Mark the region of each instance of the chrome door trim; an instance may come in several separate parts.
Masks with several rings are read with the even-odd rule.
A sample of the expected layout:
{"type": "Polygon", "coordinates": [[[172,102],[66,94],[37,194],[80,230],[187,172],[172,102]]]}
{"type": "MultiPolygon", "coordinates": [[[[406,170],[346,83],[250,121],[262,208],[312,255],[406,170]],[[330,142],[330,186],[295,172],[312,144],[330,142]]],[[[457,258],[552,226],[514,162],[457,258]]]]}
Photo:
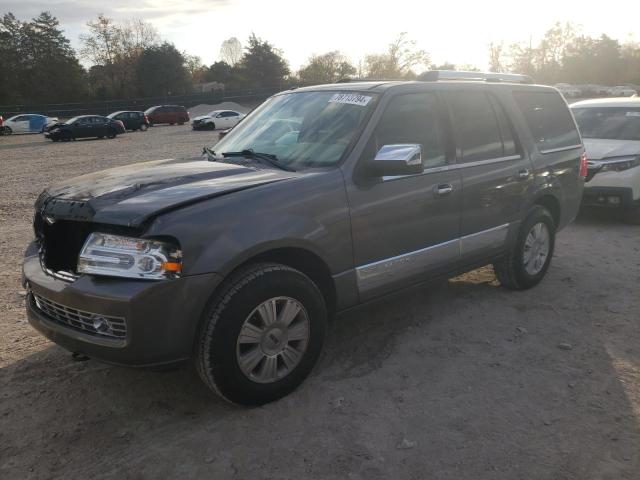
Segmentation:
{"type": "Polygon", "coordinates": [[[574,145],[563,147],[548,149],[539,149],[540,153],[545,154],[547,154],[559,152],[571,150],[579,148],[581,148],[584,146],[581,144],[576,144],[578,145],[574,145]]]}
{"type": "Polygon", "coordinates": [[[359,293],[363,293],[391,283],[405,279],[442,263],[459,258],[460,254],[459,239],[456,239],[417,250],[357,267],[356,272],[359,293]]]}
{"type": "Polygon", "coordinates": [[[464,163],[456,163],[435,167],[425,168],[423,172],[415,174],[409,175],[385,176],[381,178],[384,182],[403,178],[420,176],[435,173],[456,170],[499,163],[510,161],[520,160],[524,157],[520,155],[510,155],[512,156],[499,157],[490,159],[464,163]]]}
{"type": "Polygon", "coordinates": [[[355,268],[358,291],[362,294],[391,283],[406,279],[442,264],[459,259],[467,255],[486,249],[491,250],[503,246],[506,241],[510,223],[502,225],[471,234],[438,244],[359,266],[355,268]]]}
{"type": "Polygon", "coordinates": [[[460,238],[460,252],[462,257],[487,249],[490,250],[503,246],[507,238],[508,230],[510,224],[508,223],[479,232],[467,235],[460,238]]]}

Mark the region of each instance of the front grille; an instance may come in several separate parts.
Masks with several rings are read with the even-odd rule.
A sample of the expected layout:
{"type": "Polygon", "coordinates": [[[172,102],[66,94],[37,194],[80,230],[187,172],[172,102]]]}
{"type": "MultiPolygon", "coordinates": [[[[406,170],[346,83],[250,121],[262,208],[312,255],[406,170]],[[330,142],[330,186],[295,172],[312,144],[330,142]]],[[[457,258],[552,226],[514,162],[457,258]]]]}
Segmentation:
{"type": "Polygon", "coordinates": [[[50,320],[56,323],[93,336],[107,338],[123,340],[126,338],[126,322],[124,318],[120,317],[116,317],[82,311],[77,309],[70,308],[47,299],[39,295],[32,293],[34,307],[43,314],[50,320]]]}

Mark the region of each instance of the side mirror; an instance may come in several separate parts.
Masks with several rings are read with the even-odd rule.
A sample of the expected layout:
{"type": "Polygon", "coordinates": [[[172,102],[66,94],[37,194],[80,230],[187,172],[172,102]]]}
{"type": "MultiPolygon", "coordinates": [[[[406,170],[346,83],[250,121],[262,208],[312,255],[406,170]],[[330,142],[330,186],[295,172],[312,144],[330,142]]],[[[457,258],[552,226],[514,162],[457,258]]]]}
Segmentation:
{"type": "Polygon", "coordinates": [[[382,176],[409,175],[423,173],[422,150],[421,144],[391,144],[382,146],[371,163],[375,173],[382,176]]]}

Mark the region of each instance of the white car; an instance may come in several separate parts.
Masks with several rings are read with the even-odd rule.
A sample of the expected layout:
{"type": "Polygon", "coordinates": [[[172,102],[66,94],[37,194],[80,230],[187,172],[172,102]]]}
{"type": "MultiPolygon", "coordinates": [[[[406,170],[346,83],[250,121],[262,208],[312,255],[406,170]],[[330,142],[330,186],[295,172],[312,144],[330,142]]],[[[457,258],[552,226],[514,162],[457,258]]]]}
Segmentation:
{"type": "Polygon", "coordinates": [[[579,97],[583,92],[578,88],[569,84],[563,83],[559,83],[554,85],[554,86],[564,97],[568,98],[572,98],[579,97]]]}
{"type": "Polygon", "coordinates": [[[42,133],[45,131],[45,127],[50,124],[56,123],[58,119],[54,117],[50,117],[38,114],[19,114],[4,120],[5,134],[17,133],[42,133]]]}
{"type": "Polygon", "coordinates": [[[570,105],[581,133],[588,159],[588,170],[582,202],[584,206],[596,206],[613,208],[622,212],[625,218],[634,223],[640,223],[640,98],[614,98],[581,101],[570,105]]]}
{"type": "Polygon", "coordinates": [[[215,110],[205,115],[195,117],[192,121],[192,126],[193,130],[206,130],[227,129],[236,125],[240,120],[246,116],[245,114],[235,111],[229,110],[215,110]]]}
{"type": "Polygon", "coordinates": [[[608,93],[613,96],[620,97],[632,97],[637,93],[636,90],[631,87],[627,86],[616,86],[608,89],[608,93]]]}

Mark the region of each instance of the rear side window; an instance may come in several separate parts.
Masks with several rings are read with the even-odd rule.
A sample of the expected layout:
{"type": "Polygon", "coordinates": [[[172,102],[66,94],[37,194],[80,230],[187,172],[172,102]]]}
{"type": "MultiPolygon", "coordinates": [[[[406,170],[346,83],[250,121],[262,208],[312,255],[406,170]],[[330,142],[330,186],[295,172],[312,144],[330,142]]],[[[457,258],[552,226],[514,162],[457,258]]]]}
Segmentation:
{"type": "Polygon", "coordinates": [[[436,97],[432,94],[424,93],[411,94],[399,95],[391,100],[377,126],[373,139],[375,145],[371,145],[370,150],[374,150],[373,155],[384,145],[397,144],[421,144],[423,160],[426,169],[444,165],[446,161],[444,136],[436,97]]]}
{"type": "Polygon", "coordinates": [[[538,148],[542,152],[557,149],[581,145],[581,140],[570,112],[560,94],[553,92],[533,92],[515,91],[514,96],[515,101],[522,113],[538,148]]]}
{"type": "MultiPolygon", "coordinates": [[[[494,106],[488,95],[483,92],[457,92],[449,97],[451,105],[453,122],[456,133],[457,145],[461,152],[461,159],[463,163],[503,157],[514,154],[515,146],[512,135],[507,141],[508,147],[505,151],[505,142],[503,142],[503,135],[494,106]]],[[[505,129],[504,135],[509,131],[505,129]]]]}

